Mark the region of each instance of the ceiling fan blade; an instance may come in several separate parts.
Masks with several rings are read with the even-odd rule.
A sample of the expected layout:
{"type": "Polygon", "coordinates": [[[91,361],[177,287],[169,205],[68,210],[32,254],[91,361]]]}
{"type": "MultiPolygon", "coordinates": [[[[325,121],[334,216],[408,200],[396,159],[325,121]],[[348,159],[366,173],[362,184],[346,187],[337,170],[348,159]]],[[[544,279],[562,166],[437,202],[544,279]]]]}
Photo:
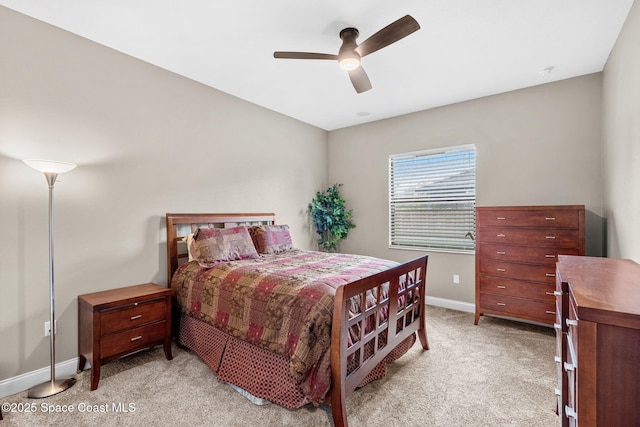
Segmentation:
{"type": "Polygon", "coordinates": [[[354,50],[363,57],[398,41],[421,28],[416,20],[409,15],[403,17],[385,27],[374,34],[364,41],[354,50]]]}
{"type": "Polygon", "coordinates": [[[348,73],[352,83],[357,93],[361,93],[370,90],[372,86],[368,77],[362,66],[360,66],[354,70],[349,71],[348,73]]]}
{"type": "Polygon", "coordinates": [[[273,53],[274,58],[291,59],[309,59],[332,60],[337,60],[339,56],[332,54],[315,53],[301,52],[279,52],[277,51],[273,53]]]}

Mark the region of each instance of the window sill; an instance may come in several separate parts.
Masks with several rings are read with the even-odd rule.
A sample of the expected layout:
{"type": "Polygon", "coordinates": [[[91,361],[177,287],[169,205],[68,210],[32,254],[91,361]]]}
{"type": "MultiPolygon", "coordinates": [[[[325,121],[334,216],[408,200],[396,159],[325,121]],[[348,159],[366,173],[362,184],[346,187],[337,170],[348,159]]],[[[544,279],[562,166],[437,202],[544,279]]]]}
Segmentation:
{"type": "Polygon", "coordinates": [[[389,245],[388,248],[391,249],[404,250],[408,250],[426,252],[433,252],[446,253],[468,255],[475,255],[475,250],[450,249],[441,248],[421,247],[409,246],[405,246],[389,245]]]}

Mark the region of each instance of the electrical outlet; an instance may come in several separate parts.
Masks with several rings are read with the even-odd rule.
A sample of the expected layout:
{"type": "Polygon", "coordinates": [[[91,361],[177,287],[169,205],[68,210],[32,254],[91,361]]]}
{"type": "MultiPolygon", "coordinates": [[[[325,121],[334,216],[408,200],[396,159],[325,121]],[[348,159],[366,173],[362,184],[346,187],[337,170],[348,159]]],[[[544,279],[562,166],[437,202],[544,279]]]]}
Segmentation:
{"type": "Polygon", "coordinates": [[[453,283],[455,284],[459,284],[460,282],[460,276],[458,274],[454,274],[453,277],[453,283]]]}
{"type": "MultiPolygon", "coordinates": [[[[51,332],[50,321],[46,321],[45,323],[44,321],[44,336],[50,336],[51,332]]],[[[54,333],[57,334],[57,320],[55,320],[54,323],[54,333]]]]}

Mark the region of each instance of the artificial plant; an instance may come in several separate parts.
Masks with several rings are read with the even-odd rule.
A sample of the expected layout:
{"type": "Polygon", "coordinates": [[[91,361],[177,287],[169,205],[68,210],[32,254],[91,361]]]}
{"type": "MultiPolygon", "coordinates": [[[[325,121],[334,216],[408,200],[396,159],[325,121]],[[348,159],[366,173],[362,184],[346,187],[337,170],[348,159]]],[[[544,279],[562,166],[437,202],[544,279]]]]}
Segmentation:
{"type": "Polygon", "coordinates": [[[316,231],[319,236],[318,243],[321,249],[330,252],[334,252],[338,250],[340,241],[346,238],[350,229],[355,228],[355,224],[351,220],[352,210],[347,210],[345,206],[345,200],[340,196],[339,187],[343,184],[335,184],[323,192],[317,192],[315,197],[309,205],[309,209],[316,231]]]}

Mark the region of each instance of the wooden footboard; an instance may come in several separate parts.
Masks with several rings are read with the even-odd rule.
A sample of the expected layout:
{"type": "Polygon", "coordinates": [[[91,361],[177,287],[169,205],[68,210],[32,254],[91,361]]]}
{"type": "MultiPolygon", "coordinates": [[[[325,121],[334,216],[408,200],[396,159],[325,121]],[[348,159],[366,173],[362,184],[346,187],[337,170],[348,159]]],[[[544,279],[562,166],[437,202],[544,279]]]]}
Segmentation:
{"type": "Polygon", "coordinates": [[[331,401],[334,423],[336,427],[347,427],[346,398],[383,359],[410,335],[416,331],[424,350],[428,350],[425,321],[425,299],[426,293],[425,282],[428,254],[391,269],[339,287],[336,294],[333,318],[331,352],[331,372],[332,376],[331,401]],[[350,299],[354,297],[360,301],[360,310],[356,313],[350,312],[350,299]],[[359,336],[349,340],[350,329],[358,331],[359,336]],[[388,292],[382,293],[384,286],[388,286],[388,292]]]}

